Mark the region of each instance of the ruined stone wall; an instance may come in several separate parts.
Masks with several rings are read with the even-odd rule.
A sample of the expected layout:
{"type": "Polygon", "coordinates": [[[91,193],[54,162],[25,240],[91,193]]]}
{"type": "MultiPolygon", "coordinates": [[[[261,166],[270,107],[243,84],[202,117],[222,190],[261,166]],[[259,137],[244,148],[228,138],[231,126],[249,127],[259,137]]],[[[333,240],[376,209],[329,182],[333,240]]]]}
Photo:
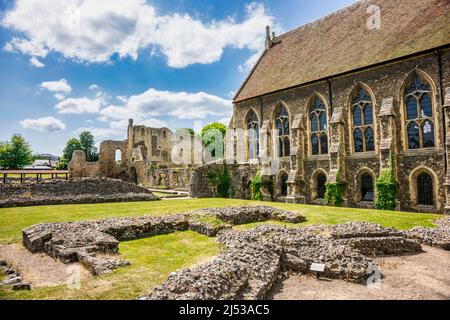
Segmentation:
{"type": "Polygon", "coordinates": [[[0,207],[32,206],[37,205],[70,204],[90,203],[113,202],[140,201],[157,200],[157,198],[149,191],[134,184],[115,179],[101,178],[84,178],[82,179],[72,179],[67,181],[57,180],[45,181],[36,183],[14,184],[0,185],[0,207]]]}
{"type": "Polygon", "coordinates": [[[98,177],[100,173],[100,166],[99,162],[90,162],[86,161],[86,156],[85,151],[77,150],[73,153],[71,162],[68,164],[69,174],[72,178],[98,177]]]}
{"type": "MultiPolygon", "coordinates": [[[[370,206],[370,204],[362,203],[359,178],[362,173],[368,173],[375,179],[383,169],[390,168],[389,157],[391,150],[395,155],[395,168],[399,184],[399,205],[402,210],[428,212],[443,212],[446,205],[446,157],[444,127],[450,132],[450,123],[444,124],[438,53],[432,53],[397,62],[320,82],[267,95],[262,98],[262,106],[259,98],[236,103],[234,110],[232,129],[246,129],[245,120],[250,109],[257,113],[262,128],[274,128],[274,113],[279,106],[284,105],[290,113],[291,144],[291,153],[289,168],[283,167],[279,169],[290,172],[290,196],[298,202],[316,203],[315,177],[319,171],[324,172],[330,182],[336,181],[339,171],[342,182],[346,184],[345,203],[349,206],[370,206]],[[406,81],[413,72],[417,72],[431,83],[433,91],[435,138],[435,148],[412,150],[408,150],[403,95],[406,81]],[[371,95],[374,111],[375,152],[355,153],[352,138],[351,96],[359,84],[371,95]],[[316,96],[322,97],[327,109],[327,124],[329,154],[315,156],[311,154],[309,109],[312,98],[316,96]],[[419,206],[414,195],[416,187],[415,178],[421,170],[427,172],[433,177],[435,186],[435,205],[427,207],[419,206]]],[[[441,52],[442,74],[442,88],[450,87],[450,51],[446,50],[441,52]]],[[[245,145],[245,134],[237,137],[240,144],[245,145]]],[[[279,175],[272,173],[275,178],[279,175]]]]}
{"type": "MultiPolygon", "coordinates": [[[[224,164],[211,164],[196,168],[192,173],[189,182],[189,196],[195,198],[206,198],[213,197],[216,191],[214,185],[210,182],[209,174],[215,172],[223,172],[224,168],[224,164]]],[[[254,165],[241,165],[237,166],[233,165],[227,165],[231,179],[231,185],[232,193],[230,196],[237,199],[251,199],[250,184],[258,170],[254,165]]]]}

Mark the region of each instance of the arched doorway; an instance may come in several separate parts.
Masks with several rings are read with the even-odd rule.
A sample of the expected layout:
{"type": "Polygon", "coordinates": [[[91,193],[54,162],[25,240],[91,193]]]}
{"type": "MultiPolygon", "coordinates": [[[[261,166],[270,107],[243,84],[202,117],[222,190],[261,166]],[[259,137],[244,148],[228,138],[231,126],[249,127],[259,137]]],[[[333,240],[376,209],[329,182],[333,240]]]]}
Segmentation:
{"type": "Polygon", "coordinates": [[[280,196],[282,197],[286,197],[288,194],[288,185],[287,183],[289,175],[285,172],[284,172],[280,175],[279,180],[280,196]]]}
{"type": "Polygon", "coordinates": [[[317,186],[316,185],[317,194],[317,198],[320,199],[325,199],[326,187],[327,178],[324,173],[319,173],[317,177],[317,182],[316,180],[317,186]]]}
{"type": "Polygon", "coordinates": [[[364,201],[369,202],[373,202],[374,200],[374,190],[373,177],[368,173],[364,173],[361,178],[361,200],[364,201]]]}
{"type": "Polygon", "coordinates": [[[430,206],[434,205],[433,186],[433,179],[428,173],[424,172],[417,177],[417,201],[419,205],[425,205],[430,206]]]}

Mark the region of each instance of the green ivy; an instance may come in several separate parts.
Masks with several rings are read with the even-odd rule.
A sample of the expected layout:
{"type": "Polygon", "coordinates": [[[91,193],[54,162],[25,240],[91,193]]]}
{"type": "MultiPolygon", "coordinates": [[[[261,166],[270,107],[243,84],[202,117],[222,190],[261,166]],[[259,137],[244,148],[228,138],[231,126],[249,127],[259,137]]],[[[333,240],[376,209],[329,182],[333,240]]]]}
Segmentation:
{"type": "Polygon", "coordinates": [[[223,170],[213,169],[208,172],[208,178],[210,183],[214,186],[217,191],[216,197],[225,198],[229,198],[234,196],[234,190],[232,186],[231,180],[231,176],[227,166],[225,165],[223,170]]]}
{"type": "Polygon", "coordinates": [[[251,191],[251,199],[257,201],[261,201],[263,200],[263,196],[261,190],[262,186],[262,182],[260,172],[259,170],[253,179],[250,187],[251,191]]]}
{"type": "Polygon", "coordinates": [[[260,171],[259,170],[253,179],[251,185],[251,194],[252,200],[258,201],[262,201],[263,199],[262,188],[266,188],[271,195],[271,198],[273,198],[274,188],[274,182],[273,177],[270,177],[269,180],[263,181],[261,177],[260,171]]]}
{"type": "Polygon", "coordinates": [[[384,169],[376,180],[376,198],[375,205],[376,209],[381,210],[395,210],[396,206],[397,190],[397,183],[395,175],[394,166],[395,160],[393,155],[391,152],[390,169],[384,169]]]}
{"type": "Polygon", "coordinates": [[[340,170],[337,174],[336,179],[337,182],[333,183],[326,183],[326,185],[325,200],[326,204],[331,204],[335,206],[341,206],[343,202],[344,186],[344,185],[340,180],[340,170]]]}
{"type": "Polygon", "coordinates": [[[341,206],[343,202],[344,185],[339,182],[335,182],[337,183],[327,183],[326,186],[325,200],[326,204],[331,204],[335,206],[341,206]]]}

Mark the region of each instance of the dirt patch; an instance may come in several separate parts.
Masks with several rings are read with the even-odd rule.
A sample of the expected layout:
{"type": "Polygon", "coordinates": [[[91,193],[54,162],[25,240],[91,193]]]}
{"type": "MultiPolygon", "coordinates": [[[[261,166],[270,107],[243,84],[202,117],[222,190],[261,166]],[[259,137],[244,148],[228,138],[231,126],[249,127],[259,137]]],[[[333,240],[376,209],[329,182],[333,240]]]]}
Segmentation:
{"type": "Polygon", "coordinates": [[[5,260],[15,271],[19,272],[23,279],[27,282],[31,283],[34,288],[39,287],[54,286],[66,283],[70,274],[75,268],[80,271],[81,280],[92,276],[90,272],[85,269],[81,264],[64,264],[61,262],[52,258],[44,253],[39,253],[33,254],[21,244],[13,244],[11,245],[4,245],[0,246],[0,259],[5,260]]]}
{"type": "Polygon", "coordinates": [[[292,276],[278,283],[271,292],[269,299],[280,300],[437,300],[450,300],[450,252],[430,247],[423,246],[424,253],[408,256],[375,258],[383,275],[382,282],[380,288],[369,288],[363,285],[350,283],[340,280],[317,280],[314,276],[306,275],[292,276]]]}

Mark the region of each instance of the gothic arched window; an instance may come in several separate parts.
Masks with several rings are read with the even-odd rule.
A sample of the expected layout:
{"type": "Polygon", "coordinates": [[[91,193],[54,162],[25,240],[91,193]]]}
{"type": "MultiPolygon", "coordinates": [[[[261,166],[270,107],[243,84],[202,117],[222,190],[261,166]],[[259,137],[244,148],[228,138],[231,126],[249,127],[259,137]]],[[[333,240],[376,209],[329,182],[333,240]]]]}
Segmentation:
{"type": "Polygon", "coordinates": [[[320,199],[324,199],[325,197],[326,189],[326,185],[327,179],[325,175],[326,174],[320,173],[317,177],[317,182],[316,180],[317,186],[317,198],[320,199]]]}
{"type": "Polygon", "coordinates": [[[328,154],[328,136],[327,132],[328,128],[327,121],[327,114],[325,105],[321,98],[316,97],[313,103],[310,108],[310,126],[311,134],[310,138],[311,146],[311,151],[312,155],[328,154]]]}
{"type": "Polygon", "coordinates": [[[374,188],[373,179],[371,175],[367,173],[366,173],[362,175],[361,180],[361,191],[362,201],[374,202],[374,188]]]}
{"type": "Polygon", "coordinates": [[[433,113],[432,92],[431,85],[426,81],[416,74],[405,90],[405,98],[407,138],[407,145],[409,149],[431,148],[435,147],[433,113]]]}
{"type": "Polygon", "coordinates": [[[247,155],[248,159],[254,159],[258,157],[259,155],[259,121],[257,116],[255,112],[252,110],[247,116],[247,122],[246,120],[247,128],[247,155]]]}
{"type": "Polygon", "coordinates": [[[417,178],[417,194],[418,204],[421,205],[434,205],[433,188],[433,180],[431,176],[427,173],[421,173],[417,178]]]}
{"type": "Polygon", "coordinates": [[[275,129],[277,130],[278,140],[278,155],[280,158],[290,156],[290,127],[289,114],[287,110],[284,106],[280,106],[277,111],[275,115],[275,129]]]}
{"type": "Polygon", "coordinates": [[[357,153],[374,151],[375,149],[374,123],[373,110],[373,105],[372,100],[370,96],[367,91],[362,88],[358,90],[357,96],[353,98],[352,105],[352,115],[354,151],[357,153]]]}

